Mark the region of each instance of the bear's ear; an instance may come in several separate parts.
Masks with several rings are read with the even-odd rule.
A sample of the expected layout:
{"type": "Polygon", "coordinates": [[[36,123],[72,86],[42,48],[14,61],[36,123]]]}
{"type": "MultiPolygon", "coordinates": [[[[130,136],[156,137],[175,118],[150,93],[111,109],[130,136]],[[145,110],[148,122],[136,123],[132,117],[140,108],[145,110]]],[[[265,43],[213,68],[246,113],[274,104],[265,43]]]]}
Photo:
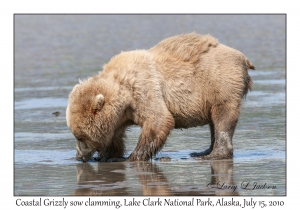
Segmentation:
{"type": "Polygon", "coordinates": [[[97,110],[101,110],[102,106],[103,108],[104,102],[104,96],[102,94],[98,94],[95,98],[94,104],[94,108],[95,112],[97,110]]]}

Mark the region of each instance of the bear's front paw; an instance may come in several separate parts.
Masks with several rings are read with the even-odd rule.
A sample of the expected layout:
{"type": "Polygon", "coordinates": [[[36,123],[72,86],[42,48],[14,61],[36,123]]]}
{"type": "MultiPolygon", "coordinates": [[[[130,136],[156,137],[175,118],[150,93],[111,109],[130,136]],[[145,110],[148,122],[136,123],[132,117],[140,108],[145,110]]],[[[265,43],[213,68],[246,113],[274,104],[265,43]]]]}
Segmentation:
{"type": "Polygon", "coordinates": [[[107,162],[122,162],[126,161],[126,158],[110,158],[110,160],[109,158],[107,162]]]}
{"type": "Polygon", "coordinates": [[[91,160],[98,162],[107,162],[107,159],[104,157],[93,157],[93,159],[91,160]]]}

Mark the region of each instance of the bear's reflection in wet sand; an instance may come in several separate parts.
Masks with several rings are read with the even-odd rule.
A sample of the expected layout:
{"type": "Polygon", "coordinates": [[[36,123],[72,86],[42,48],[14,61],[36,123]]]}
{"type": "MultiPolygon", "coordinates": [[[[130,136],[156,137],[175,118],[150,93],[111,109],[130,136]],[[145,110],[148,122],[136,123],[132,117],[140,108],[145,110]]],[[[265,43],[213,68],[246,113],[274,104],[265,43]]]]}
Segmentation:
{"type": "Polygon", "coordinates": [[[74,195],[88,195],[86,196],[99,195],[107,196],[112,195],[128,195],[126,188],[122,184],[125,180],[125,174],[121,173],[116,173],[112,171],[119,170],[125,170],[126,166],[122,163],[116,164],[108,164],[98,163],[98,170],[95,170],[91,164],[87,163],[82,163],[77,165],[77,182],[79,186],[78,189],[75,190],[74,195]]]}
{"type": "MultiPolygon", "coordinates": [[[[124,195],[137,196],[141,195],[146,196],[173,196],[177,195],[188,196],[199,196],[197,195],[208,196],[214,195],[221,196],[233,196],[238,195],[237,189],[232,189],[231,187],[235,186],[233,178],[233,161],[229,159],[230,160],[215,160],[208,162],[199,162],[199,164],[210,164],[211,168],[211,178],[210,183],[203,183],[200,181],[196,186],[195,184],[179,186],[170,186],[170,182],[167,177],[168,173],[164,173],[164,168],[165,164],[150,162],[115,163],[98,163],[98,168],[96,171],[90,163],[81,163],[77,165],[77,180],[79,187],[75,190],[74,195],[94,195],[113,196],[124,195]]],[[[180,174],[175,175],[180,177],[180,174]]]]}

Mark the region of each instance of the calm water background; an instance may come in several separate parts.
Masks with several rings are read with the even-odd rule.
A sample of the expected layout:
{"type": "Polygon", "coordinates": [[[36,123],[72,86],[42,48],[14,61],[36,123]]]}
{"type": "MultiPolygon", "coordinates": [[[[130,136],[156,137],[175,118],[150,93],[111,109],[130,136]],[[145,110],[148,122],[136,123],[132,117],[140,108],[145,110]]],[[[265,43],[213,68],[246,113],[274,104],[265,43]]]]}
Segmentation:
{"type": "MultiPolygon", "coordinates": [[[[15,31],[14,112],[14,195],[172,195],[286,195],[286,76],[285,15],[279,15],[15,15],[14,26],[15,31]],[[253,91],[249,93],[243,105],[239,122],[233,139],[234,149],[234,159],[222,161],[197,161],[190,157],[190,153],[208,148],[210,135],[208,126],[173,131],[168,139],[164,148],[156,157],[171,157],[171,162],[156,161],[140,163],[105,163],[91,162],[84,164],[75,160],[75,139],[67,127],[65,117],[68,95],[78,80],[97,74],[112,56],[121,52],[138,49],[148,49],[167,37],[188,32],[214,35],[221,43],[242,51],[257,68],[249,72],[254,82],[253,91]],[[253,188],[254,184],[271,186],[271,189],[243,190],[248,182],[247,188],[253,188]],[[52,115],[56,111],[62,112],[59,116],[52,115]],[[218,183],[220,189],[210,187],[218,183]]],[[[128,156],[135,146],[140,132],[140,127],[132,127],[127,134],[126,146],[128,156]]]]}

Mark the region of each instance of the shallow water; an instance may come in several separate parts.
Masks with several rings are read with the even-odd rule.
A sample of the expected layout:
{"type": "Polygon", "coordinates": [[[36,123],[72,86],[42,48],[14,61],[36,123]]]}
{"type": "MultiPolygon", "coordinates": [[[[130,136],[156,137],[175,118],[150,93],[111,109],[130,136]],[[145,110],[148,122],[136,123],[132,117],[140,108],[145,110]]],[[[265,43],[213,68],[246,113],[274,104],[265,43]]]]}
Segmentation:
{"type": "MultiPolygon", "coordinates": [[[[14,195],[21,195],[193,195],[286,195],[286,91],[285,50],[285,16],[280,15],[129,15],[15,15],[14,125],[14,195]],[[65,117],[68,95],[78,80],[97,74],[112,56],[123,51],[138,49],[147,49],[166,37],[193,31],[200,33],[208,33],[218,38],[220,42],[242,51],[257,68],[249,72],[254,82],[253,91],[248,94],[242,108],[238,125],[233,139],[234,149],[234,160],[198,161],[190,157],[190,153],[207,149],[210,142],[209,126],[172,131],[163,150],[156,157],[171,157],[171,162],[161,162],[154,159],[150,162],[128,163],[100,163],[96,162],[82,163],[75,160],[75,139],[67,127],[65,117]],[[263,189],[252,189],[260,184],[263,189]],[[52,115],[57,111],[61,112],[59,116],[52,115]]],[[[140,132],[139,127],[134,126],[127,132],[126,147],[128,156],[135,146],[140,132]]]]}

